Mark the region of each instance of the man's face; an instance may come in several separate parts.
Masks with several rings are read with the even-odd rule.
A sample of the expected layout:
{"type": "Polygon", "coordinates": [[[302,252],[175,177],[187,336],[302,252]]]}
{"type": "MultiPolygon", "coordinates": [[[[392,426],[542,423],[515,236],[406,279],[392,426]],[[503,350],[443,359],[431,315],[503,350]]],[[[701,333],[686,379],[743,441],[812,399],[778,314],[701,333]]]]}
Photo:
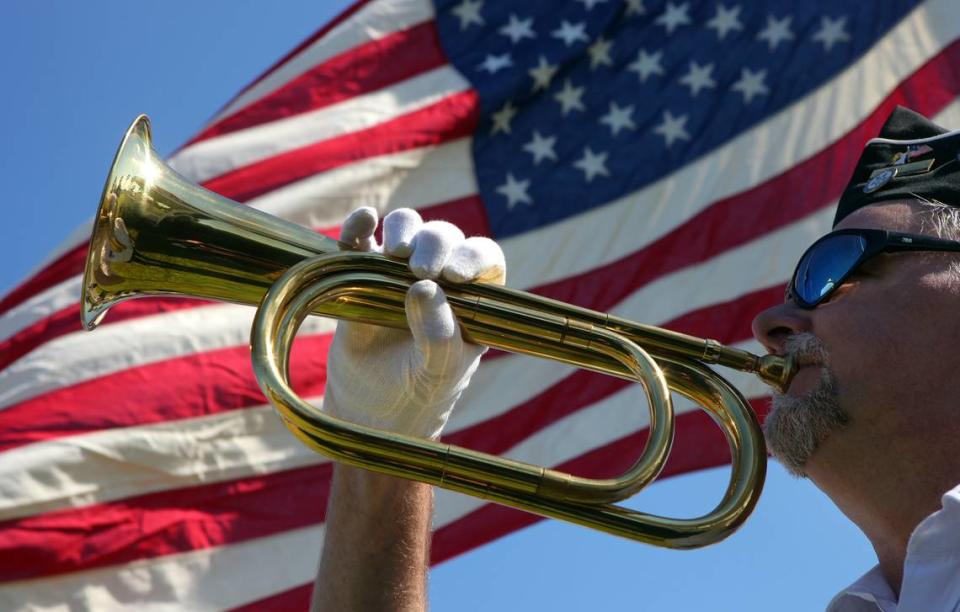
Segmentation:
{"type": "MultiPolygon", "coordinates": [[[[806,473],[818,464],[866,461],[877,451],[896,452],[898,446],[922,434],[936,419],[917,418],[919,412],[938,408],[944,403],[946,382],[957,378],[955,353],[960,323],[956,285],[949,266],[956,254],[896,253],[879,255],[865,263],[825,302],[810,310],[802,310],[791,302],[768,309],[753,321],[754,334],[771,353],[800,352],[800,368],[784,398],[776,398],[766,428],[769,446],[792,472],[806,473]]],[[[933,234],[928,218],[919,204],[912,202],[893,202],[867,206],[849,215],[836,228],[867,228],[933,234]]]]}

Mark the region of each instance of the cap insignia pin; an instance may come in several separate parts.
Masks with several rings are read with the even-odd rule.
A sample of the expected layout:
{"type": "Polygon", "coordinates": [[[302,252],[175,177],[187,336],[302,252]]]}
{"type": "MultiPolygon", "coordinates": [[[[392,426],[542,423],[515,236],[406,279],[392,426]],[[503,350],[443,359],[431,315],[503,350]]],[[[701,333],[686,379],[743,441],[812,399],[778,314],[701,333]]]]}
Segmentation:
{"type": "Polygon", "coordinates": [[[863,189],[863,193],[871,193],[879,189],[888,183],[897,173],[897,167],[892,167],[883,169],[878,173],[870,178],[863,189]]]}

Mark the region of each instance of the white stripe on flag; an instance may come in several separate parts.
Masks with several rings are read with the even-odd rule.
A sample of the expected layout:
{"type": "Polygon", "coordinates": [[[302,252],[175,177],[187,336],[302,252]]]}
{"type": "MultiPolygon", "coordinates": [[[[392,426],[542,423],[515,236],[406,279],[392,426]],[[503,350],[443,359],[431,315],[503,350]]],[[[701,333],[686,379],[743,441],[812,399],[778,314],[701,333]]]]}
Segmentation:
{"type": "Polygon", "coordinates": [[[954,126],[960,126],[960,98],[952,102],[939,113],[931,119],[940,126],[946,126],[951,129],[954,129],[954,126]]]}
{"type": "Polygon", "coordinates": [[[280,534],[216,548],[198,550],[137,561],[128,564],[66,574],[53,577],[6,583],[0,589],[0,609],[14,611],[64,611],[78,609],[103,611],[136,609],[140,612],[160,612],[189,610],[199,612],[233,608],[309,582],[315,574],[323,539],[323,524],[288,531],[280,534]]]}
{"type": "MultiPolygon", "coordinates": [[[[325,458],[317,454],[295,439],[271,406],[266,405],[174,421],[111,429],[33,443],[4,452],[0,467],[0,520],[107,502],[161,491],[273,473],[326,462],[325,458]]],[[[307,398],[318,406],[323,398],[307,398]]]]}
{"type": "Polygon", "coordinates": [[[456,70],[445,66],[421,74],[381,90],[357,96],[320,109],[229,133],[196,143],[176,153],[168,162],[176,170],[194,182],[203,182],[231,171],[302,147],[368,128],[423,108],[454,94],[468,90],[471,86],[456,70]]]}

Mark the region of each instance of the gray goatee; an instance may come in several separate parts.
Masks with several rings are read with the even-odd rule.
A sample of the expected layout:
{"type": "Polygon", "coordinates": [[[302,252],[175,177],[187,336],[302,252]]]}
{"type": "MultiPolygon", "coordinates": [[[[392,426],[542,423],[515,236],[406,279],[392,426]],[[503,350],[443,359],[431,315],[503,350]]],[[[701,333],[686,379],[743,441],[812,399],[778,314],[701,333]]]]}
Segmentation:
{"type": "Polygon", "coordinates": [[[768,449],[785,467],[792,474],[799,477],[805,476],[805,465],[816,450],[831,433],[843,427],[849,421],[848,416],[839,405],[835,378],[829,366],[828,355],[819,338],[810,333],[800,333],[788,337],[783,348],[784,353],[793,355],[799,365],[820,366],[820,382],[814,389],[802,396],[790,396],[778,393],[773,394],[772,408],[763,425],[768,449]]]}

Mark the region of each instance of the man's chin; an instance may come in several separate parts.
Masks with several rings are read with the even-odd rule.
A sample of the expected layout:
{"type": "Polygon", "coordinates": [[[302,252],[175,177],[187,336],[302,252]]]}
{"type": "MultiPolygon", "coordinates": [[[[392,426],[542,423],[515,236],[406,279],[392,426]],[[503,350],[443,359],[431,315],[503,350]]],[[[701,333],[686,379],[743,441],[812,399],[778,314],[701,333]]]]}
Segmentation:
{"type": "Polygon", "coordinates": [[[806,477],[804,468],[809,457],[808,447],[811,436],[803,428],[795,413],[798,409],[796,405],[799,398],[775,393],[772,399],[771,409],[764,421],[763,428],[768,452],[791,474],[797,477],[806,477]]]}
{"type": "Polygon", "coordinates": [[[823,368],[820,383],[811,391],[800,396],[774,394],[771,410],[764,421],[763,428],[769,452],[794,476],[806,477],[805,467],[817,449],[832,433],[846,424],[848,419],[844,411],[839,406],[834,379],[827,368],[823,368]]]}

